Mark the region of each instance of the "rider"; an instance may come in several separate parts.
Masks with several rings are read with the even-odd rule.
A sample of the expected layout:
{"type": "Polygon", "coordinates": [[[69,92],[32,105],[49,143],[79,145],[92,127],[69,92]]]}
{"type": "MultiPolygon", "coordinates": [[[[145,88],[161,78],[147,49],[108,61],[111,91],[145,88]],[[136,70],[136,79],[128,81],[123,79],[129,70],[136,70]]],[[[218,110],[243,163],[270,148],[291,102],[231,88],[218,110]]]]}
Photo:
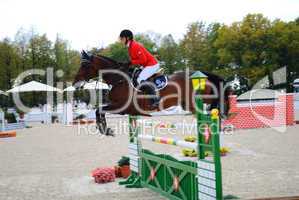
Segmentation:
{"type": "MultiPolygon", "coordinates": [[[[133,39],[133,35],[132,31],[128,30],[123,30],[120,34],[120,39],[121,43],[125,45],[128,49],[128,51],[130,59],[129,65],[139,65],[143,67],[143,68],[139,75],[137,79],[138,84],[143,83],[149,78],[157,72],[160,68],[159,64],[153,55],[141,44],[137,42],[133,39]]],[[[144,85],[140,88],[148,94],[153,96],[153,98],[150,98],[152,108],[156,108],[158,106],[159,102],[159,98],[156,93],[155,89],[152,84],[141,84],[144,85]]]]}

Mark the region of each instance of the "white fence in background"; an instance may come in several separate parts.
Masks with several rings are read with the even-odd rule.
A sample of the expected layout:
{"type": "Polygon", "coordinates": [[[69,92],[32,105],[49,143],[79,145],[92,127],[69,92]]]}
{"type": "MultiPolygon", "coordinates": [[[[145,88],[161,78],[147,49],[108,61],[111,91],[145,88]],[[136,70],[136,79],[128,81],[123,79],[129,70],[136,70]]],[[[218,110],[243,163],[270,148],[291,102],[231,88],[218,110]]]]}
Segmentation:
{"type": "Polygon", "coordinates": [[[64,103],[63,107],[62,122],[65,125],[70,125],[73,121],[73,107],[71,103],[64,103]]]}
{"type": "Polygon", "coordinates": [[[5,121],[5,117],[3,112],[0,112],[0,131],[9,131],[13,130],[22,129],[26,127],[26,123],[24,121],[20,121],[16,123],[6,123],[5,121]]]}
{"type": "Polygon", "coordinates": [[[24,115],[24,121],[27,122],[41,122],[47,124],[51,123],[51,113],[46,113],[40,112],[42,113],[29,113],[24,115]]]}
{"type": "Polygon", "coordinates": [[[32,111],[24,115],[24,121],[27,122],[39,122],[47,124],[50,124],[52,120],[52,107],[50,105],[46,104],[47,105],[44,105],[42,109],[32,109],[32,111]]]}

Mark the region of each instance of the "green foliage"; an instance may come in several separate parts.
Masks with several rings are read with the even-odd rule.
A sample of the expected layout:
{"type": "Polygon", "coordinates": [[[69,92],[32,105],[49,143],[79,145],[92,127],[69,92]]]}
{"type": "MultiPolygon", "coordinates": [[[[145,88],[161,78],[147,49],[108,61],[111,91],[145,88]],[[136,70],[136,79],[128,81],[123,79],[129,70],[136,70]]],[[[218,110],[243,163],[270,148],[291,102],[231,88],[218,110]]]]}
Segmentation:
{"type": "MultiPolygon", "coordinates": [[[[110,44],[107,48],[96,50],[98,49],[94,49],[93,52],[96,53],[109,57],[120,62],[125,62],[129,61],[129,57],[127,47],[126,47],[119,42],[117,42],[110,44]]],[[[157,50],[156,43],[152,40],[148,34],[138,34],[135,36],[135,40],[143,44],[146,49],[152,53],[155,54],[157,50]]]]}
{"type": "Polygon", "coordinates": [[[205,25],[203,22],[194,22],[196,23],[191,23],[187,28],[187,32],[184,37],[180,44],[181,49],[184,59],[186,66],[187,66],[192,69],[202,69],[204,62],[203,60],[204,56],[207,46],[207,37],[205,25]]]}
{"type": "Polygon", "coordinates": [[[135,40],[141,43],[147,50],[153,54],[156,54],[157,50],[157,46],[156,44],[150,36],[149,34],[139,34],[135,35],[135,40]]]}
{"type": "MultiPolygon", "coordinates": [[[[161,38],[158,34],[148,33],[138,34],[134,37],[138,42],[142,43],[147,49],[157,57],[162,67],[165,69],[166,73],[170,74],[178,70],[184,70],[185,67],[213,72],[229,80],[237,78],[241,85],[236,94],[242,93],[249,89],[259,80],[265,77],[269,77],[270,87],[275,87],[272,78],[272,73],[279,68],[287,66],[288,70],[288,86],[291,86],[290,82],[299,76],[299,26],[298,19],[290,22],[284,22],[280,20],[271,21],[267,18],[260,14],[249,14],[241,21],[232,23],[231,25],[227,25],[216,23],[206,24],[203,22],[193,22],[188,25],[186,33],[181,41],[175,41],[172,35],[167,35],[161,38]]],[[[117,42],[100,51],[102,53],[119,61],[128,60],[127,49],[117,42]]]]}
{"type": "Polygon", "coordinates": [[[259,65],[263,64],[266,60],[265,55],[266,55],[265,48],[264,48],[267,44],[267,31],[270,26],[270,21],[261,15],[247,15],[242,22],[233,23],[230,27],[224,26],[219,29],[219,34],[215,42],[215,46],[218,50],[218,55],[220,59],[220,65],[228,65],[232,63],[237,66],[248,67],[259,65]]]}
{"type": "MultiPolygon", "coordinates": [[[[12,86],[12,81],[11,81],[18,73],[18,68],[19,58],[17,54],[16,50],[12,42],[8,39],[4,39],[1,43],[0,41],[0,72],[1,76],[0,83],[1,86],[4,86],[4,88],[7,88],[12,86]]],[[[3,89],[3,87],[0,88],[3,89]]]]}
{"type": "MultiPolygon", "coordinates": [[[[7,38],[0,41],[0,88],[4,91],[13,87],[15,83],[14,80],[20,73],[30,69],[45,69],[49,67],[53,67],[55,72],[61,69],[64,73],[63,77],[54,76],[54,81],[72,81],[80,65],[80,55],[78,51],[72,50],[69,47],[69,43],[57,36],[57,38],[55,42],[50,41],[45,34],[39,35],[33,29],[26,33],[23,29],[19,29],[13,41],[7,38]]],[[[26,93],[21,94],[21,98],[25,104],[29,106],[41,104],[45,102],[45,94],[37,93],[26,93]]],[[[23,80],[25,82],[33,80],[45,82],[46,77],[36,76],[38,75],[33,75],[23,80]]],[[[13,106],[11,96],[1,101],[1,105],[5,107],[9,106],[13,106]]]]}
{"type": "Polygon", "coordinates": [[[161,61],[161,66],[166,69],[166,73],[170,74],[177,70],[179,70],[183,65],[182,60],[182,56],[179,48],[172,35],[168,35],[162,38],[160,49],[159,47],[158,51],[159,57],[161,61]]]}
{"type": "Polygon", "coordinates": [[[111,58],[120,62],[127,62],[129,60],[128,51],[124,45],[123,46],[120,42],[116,42],[112,44],[111,44],[106,48],[98,52],[103,55],[111,58]]]}
{"type": "MultiPolygon", "coordinates": [[[[299,35],[298,26],[295,22],[286,23],[279,20],[271,21],[260,14],[249,14],[240,22],[236,22],[229,26],[223,25],[218,31],[218,36],[214,43],[214,47],[216,47],[219,60],[219,66],[223,66],[234,70],[236,73],[248,78],[252,85],[262,78],[267,76],[271,79],[273,71],[282,67],[287,66],[289,70],[298,76],[299,35]]],[[[292,80],[295,78],[288,76],[287,80],[292,80]]]]}
{"type": "Polygon", "coordinates": [[[123,156],[122,156],[120,160],[118,162],[118,166],[120,167],[130,165],[130,161],[129,157],[123,156]]]}
{"type": "Polygon", "coordinates": [[[17,121],[15,115],[12,113],[5,113],[5,119],[6,119],[8,123],[16,123],[17,121]]]}

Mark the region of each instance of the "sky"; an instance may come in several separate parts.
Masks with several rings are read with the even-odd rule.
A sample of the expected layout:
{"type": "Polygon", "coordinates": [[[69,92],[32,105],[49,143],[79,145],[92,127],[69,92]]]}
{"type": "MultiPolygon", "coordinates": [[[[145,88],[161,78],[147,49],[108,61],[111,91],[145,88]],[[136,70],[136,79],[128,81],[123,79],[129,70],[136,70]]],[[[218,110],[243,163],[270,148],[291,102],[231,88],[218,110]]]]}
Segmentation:
{"type": "Polygon", "coordinates": [[[150,31],[159,33],[163,35],[171,34],[177,39],[182,38],[189,23],[197,21],[204,21],[208,23],[217,22],[229,24],[235,21],[241,21],[243,17],[250,13],[260,13],[272,20],[277,18],[287,21],[293,20],[299,16],[299,0],[191,0],[152,0],[148,1],[140,0],[74,0],[70,1],[64,0],[0,0],[0,39],[7,37],[13,38],[17,31],[21,28],[29,31],[32,27],[39,33],[45,33],[53,42],[58,34],[70,42],[72,48],[79,50],[94,47],[102,47],[114,42],[118,39],[119,32],[123,29],[131,29],[133,32],[138,33],[150,31]]]}

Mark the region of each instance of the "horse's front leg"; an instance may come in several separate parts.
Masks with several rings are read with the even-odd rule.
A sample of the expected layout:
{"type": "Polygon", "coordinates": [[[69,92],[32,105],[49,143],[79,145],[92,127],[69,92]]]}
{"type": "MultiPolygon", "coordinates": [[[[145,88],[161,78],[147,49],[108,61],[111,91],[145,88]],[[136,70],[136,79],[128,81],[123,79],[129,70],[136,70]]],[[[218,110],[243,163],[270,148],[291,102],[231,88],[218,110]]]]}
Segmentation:
{"type": "Polygon", "coordinates": [[[96,123],[97,127],[99,130],[101,134],[107,135],[114,136],[113,131],[112,129],[108,128],[107,127],[107,123],[105,115],[105,112],[103,110],[97,109],[96,112],[96,123]]]}
{"type": "Polygon", "coordinates": [[[96,111],[96,123],[97,127],[99,130],[101,134],[105,134],[105,129],[106,131],[107,124],[105,116],[105,113],[100,112],[98,108],[96,111]]]}

